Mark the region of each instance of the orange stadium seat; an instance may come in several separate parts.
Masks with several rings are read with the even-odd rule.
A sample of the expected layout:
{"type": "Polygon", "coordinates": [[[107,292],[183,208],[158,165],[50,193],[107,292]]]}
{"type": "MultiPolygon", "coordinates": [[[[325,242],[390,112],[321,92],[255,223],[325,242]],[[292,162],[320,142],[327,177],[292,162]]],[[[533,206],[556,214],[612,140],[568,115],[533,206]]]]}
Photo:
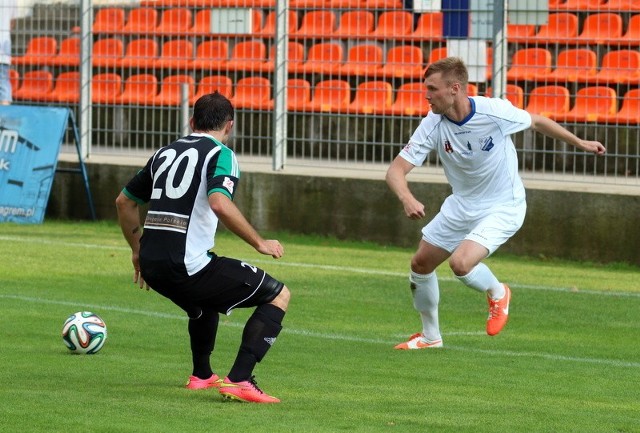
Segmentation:
{"type": "Polygon", "coordinates": [[[152,102],[154,105],[171,106],[178,106],[185,102],[188,104],[195,92],[195,83],[193,77],[190,75],[181,75],[172,75],[164,78],[160,85],[160,90],[157,96],[152,102]],[[183,101],[182,88],[185,83],[187,87],[186,101],[183,101]]]}
{"type": "Polygon", "coordinates": [[[80,96],[80,72],[76,71],[69,71],[67,72],[63,72],[58,75],[55,80],[55,86],[51,93],[47,94],[46,100],[53,102],[66,103],[75,103],[79,102],[80,96]]]}
{"type": "Polygon", "coordinates": [[[566,0],[562,3],[556,4],[555,9],[558,10],[585,11],[600,10],[604,7],[605,0],[566,0]]]}
{"type": "Polygon", "coordinates": [[[329,8],[330,6],[329,0],[290,0],[290,8],[309,9],[318,9],[329,8]]]}
{"type": "MultiPolygon", "coordinates": [[[[294,69],[300,66],[304,61],[304,46],[302,43],[293,41],[288,41],[287,48],[287,68],[294,69]]],[[[272,45],[269,52],[269,57],[267,62],[269,70],[273,70],[275,65],[275,52],[276,48],[275,45],[272,45]]]]}
{"type": "Polygon", "coordinates": [[[162,47],[160,55],[155,61],[153,65],[157,68],[176,69],[188,69],[194,57],[194,49],[191,40],[187,39],[176,39],[165,42],[162,47]]]}
{"type": "Polygon", "coordinates": [[[225,40],[215,39],[202,41],[197,47],[195,57],[190,64],[191,68],[208,71],[214,71],[225,70],[228,62],[229,54],[228,44],[225,40]]]}
{"type": "Polygon", "coordinates": [[[309,104],[311,99],[311,85],[307,80],[294,78],[287,80],[287,109],[294,111],[304,111],[309,104]]]}
{"type": "Polygon", "coordinates": [[[374,28],[375,20],[374,14],[369,10],[349,10],[341,14],[337,28],[332,36],[338,37],[359,38],[363,37],[365,38],[370,35],[374,28]]]}
{"type": "Polygon", "coordinates": [[[381,9],[385,10],[396,9],[403,9],[403,4],[402,0],[365,0],[365,4],[367,8],[372,9],[381,9]]]}
{"type": "Polygon", "coordinates": [[[190,102],[192,106],[201,96],[217,92],[228,98],[232,98],[233,86],[231,78],[225,75],[215,75],[211,76],[204,76],[198,84],[196,92],[190,102]]]}
{"type": "Polygon", "coordinates": [[[317,83],[313,91],[312,99],[307,108],[308,111],[321,112],[342,112],[346,111],[350,101],[351,92],[349,82],[342,80],[325,80],[317,83]]]}
{"type": "Polygon", "coordinates": [[[532,24],[507,24],[507,37],[508,41],[513,42],[525,42],[534,36],[536,31],[536,26],[532,24]]]}
{"type": "Polygon", "coordinates": [[[607,44],[611,41],[621,38],[623,33],[623,21],[621,15],[616,13],[595,13],[587,16],[583,23],[583,28],[578,37],[577,43],[582,44],[607,44]]]}
{"type": "Polygon", "coordinates": [[[593,78],[587,81],[602,84],[640,84],[640,52],[637,50],[619,50],[615,51],[609,51],[604,55],[600,69],[593,78]]]}
{"type": "Polygon", "coordinates": [[[392,104],[386,111],[387,114],[413,116],[425,116],[429,110],[429,104],[426,99],[426,90],[424,84],[421,82],[409,82],[401,85],[397,90],[395,100],[392,104]]]}
{"type": "Polygon", "coordinates": [[[540,86],[533,89],[530,94],[528,100],[525,110],[534,114],[538,114],[553,118],[555,114],[560,114],[568,112],[570,107],[570,94],[568,89],[563,86],[549,85],[551,86],[540,86]]]}
{"type": "MultiPolygon", "coordinates": [[[[14,87],[12,90],[13,99],[17,100],[36,101],[47,100],[47,95],[50,94],[54,87],[54,83],[53,76],[50,71],[44,70],[32,70],[24,73],[20,87],[14,87]]],[[[13,70],[10,71],[15,71],[17,75],[17,71],[13,70]]]]}
{"type": "Polygon", "coordinates": [[[579,89],[576,94],[574,105],[567,113],[554,115],[554,120],[561,122],[596,122],[604,119],[616,113],[617,109],[616,93],[613,89],[605,86],[593,86],[579,89]]]}
{"type": "Polygon", "coordinates": [[[331,34],[335,31],[336,25],[336,17],[333,10],[326,10],[312,10],[307,12],[302,16],[302,20],[299,28],[294,36],[299,37],[318,37],[318,35],[331,34]]]}
{"type": "Polygon", "coordinates": [[[435,62],[439,60],[447,57],[447,51],[446,47],[439,47],[437,48],[433,48],[429,53],[427,65],[435,62]]]}
{"type": "Polygon", "coordinates": [[[528,38],[528,43],[548,43],[552,44],[557,43],[573,43],[577,37],[578,34],[579,20],[577,15],[573,13],[553,13],[549,15],[549,19],[547,24],[541,26],[533,37],[528,38]]]}
{"type": "Polygon", "coordinates": [[[59,50],[57,54],[52,61],[52,63],[58,66],[78,66],[80,61],[80,38],[76,37],[69,37],[64,39],[60,42],[60,46],[59,50]]]}
{"type": "Polygon", "coordinates": [[[92,93],[91,94],[92,102],[99,104],[115,104],[119,95],[122,93],[122,80],[119,74],[111,73],[101,73],[93,76],[91,84],[92,93]]]}
{"type": "Polygon", "coordinates": [[[424,64],[423,52],[420,47],[412,45],[398,45],[389,49],[387,53],[387,57],[386,61],[380,70],[376,74],[381,76],[390,77],[419,78],[423,77],[425,65],[424,64]]]}
{"type": "Polygon", "coordinates": [[[636,0],[609,0],[604,6],[604,8],[614,11],[620,11],[624,12],[635,11],[640,11],[640,3],[636,0]]]}
{"type": "Polygon", "coordinates": [[[586,48],[578,48],[574,49],[568,49],[561,52],[557,56],[555,69],[539,78],[551,82],[582,82],[587,81],[596,75],[597,67],[597,56],[594,50],[586,48]]]}
{"type": "Polygon", "coordinates": [[[193,19],[193,25],[190,30],[190,33],[197,35],[207,35],[211,33],[211,9],[201,9],[196,12],[193,19]]]}
{"type": "Polygon", "coordinates": [[[356,89],[354,98],[347,108],[348,112],[354,112],[360,114],[381,114],[386,112],[392,104],[393,89],[390,83],[386,81],[367,81],[359,84],[356,89]]]}
{"type": "Polygon", "coordinates": [[[114,67],[120,64],[124,55],[124,46],[122,40],[118,38],[107,38],[103,39],[100,39],[93,43],[93,66],[98,67],[114,67]]]}
{"type": "Polygon", "coordinates": [[[141,34],[149,35],[154,33],[158,22],[158,12],[157,8],[145,7],[135,8],[130,11],[126,22],[122,29],[122,33],[141,34]]]}
{"type": "Polygon", "coordinates": [[[379,15],[377,25],[371,33],[371,36],[377,38],[392,39],[410,36],[413,32],[413,16],[410,12],[402,10],[390,10],[388,11],[384,11],[379,15]]]}
{"type": "Polygon", "coordinates": [[[38,66],[51,65],[57,53],[58,48],[56,39],[48,36],[43,36],[39,37],[32,37],[27,44],[24,55],[20,56],[14,56],[12,59],[12,64],[17,65],[29,65],[38,66]]]}
{"type": "Polygon", "coordinates": [[[615,114],[604,117],[605,121],[610,123],[629,124],[634,124],[636,125],[640,123],[640,89],[631,89],[623,97],[620,110],[615,114]]]}
{"type": "MultiPolygon", "coordinates": [[[[619,38],[619,43],[624,46],[636,46],[640,45],[640,14],[635,14],[630,17],[627,26],[626,31],[620,39],[619,38]]],[[[609,43],[614,43],[618,41],[612,41],[609,43]]]]}
{"type": "MultiPolygon", "coordinates": [[[[513,84],[507,84],[506,86],[505,99],[509,100],[515,107],[520,108],[524,108],[524,92],[523,88],[517,85],[513,84]]],[[[492,94],[492,89],[490,86],[486,91],[486,96],[491,98],[492,94]]]]}
{"type": "MultiPolygon", "coordinates": [[[[277,16],[275,11],[271,11],[267,14],[264,25],[255,33],[261,36],[274,36],[276,28],[276,22],[277,16]]],[[[290,9],[288,11],[287,24],[289,35],[293,35],[297,32],[299,23],[298,22],[298,12],[294,10],[290,9]]]]}
{"type": "Polygon", "coordinates": [[[551,72],[551,54],[549,50],[544,48],[523,48],[514,53],[511,64],[507,72],[507,79],[511,81],[528,80],[535,80],[542,76],[544,76],[551,72]]]}
{"type": "Polygon", "coordinates": [[[268,110],[273,108],[273,101],[271,98],[271,81],[265,77],[253,76],[241,78],[237,81],[231,101],[236,108],[252,109],[259,110],[268,110]]]}
{"type": "Polygon", "coordinates": [[[265,43],[260,40],[243,40],[245,41],[236,42],[232,50],[230,59],[227,63],[226,66],[228,70],[252,71],[265,71],[269,69],[267,61],[267,51],[265,43]]]}
{"type": "Polygon", "coordinates": [[[118,7],[107,7],[103,8],[97,9],[94,19],[92,29],[93,33],[117,33],[121,32],[125,24],[125,9],[118,7]]]}
{"type": "Polygon", "coordinates": [[[559,5],[563,3],[566,0],[549,0],[548,5],[550,11],[553,11],[557,9],[559,5]]]}
{"type": "Polygon", "coordinates": [[[382,68],[383,56],[382,48],[377,45],[363,43],[361,44],[352,46],[347,53],[347,58],[345,62],[338,72],[342,74],[351,75],[365,75],[374,74],[382,68]]]}
{"type": "Polygon", "coordinates": [[[185,34],[191,31],[193,23],[193,16],[191,10],[186,8],[170,8],[172,9],[167,9],[161,14],[159,23],[155,30],[156,34],[165,35],[185,34]]]}
{"type": "Polygon", "coordinates": [[[306,61],[298,67],[289,69],[292,72],[315,73],[331,73],[340,69],[344,62],[344,49],[342,44],[338,42],[324,42],[312,45],[309,49],[306,61]]]}
{"type": "Polygon", "coordinates": [[[151,105],[157,94],[158,80],[156,76],[152,74],[137,74],[128,77],[125,81],[123,91],[116,99],[117,103],[125,105],[151,105]]]}
{"type": "Polygon", "coordinates": [[[123,56],[118,62],[118,66],[124,68],[141,69],[152,68],[159,55],[159,50],[157,42],[154,38],[142,38],[131,40],[127,45],[123,56]]]}
{"type": "Polygon", "coordinates": [[[435,12],[433,13],[424,13],[419,16],[416,28],[411,35],[414,38],[425,40],[443,41],[443,14],[440,12],[435,12]]]}

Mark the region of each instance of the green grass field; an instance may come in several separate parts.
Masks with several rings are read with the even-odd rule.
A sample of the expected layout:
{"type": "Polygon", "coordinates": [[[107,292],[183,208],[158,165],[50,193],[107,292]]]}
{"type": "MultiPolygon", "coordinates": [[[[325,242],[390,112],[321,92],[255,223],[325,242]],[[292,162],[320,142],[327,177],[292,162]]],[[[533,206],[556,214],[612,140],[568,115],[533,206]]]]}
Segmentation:
{"type": "MultiPolygon", "coordinates": [[[[178,308],[156,294],[133,286],[129,251],[115,223],[48,222],[35,226],[0,224],[0,432],[283,432],[618,432],[640,432],[640,272],[635,267],[520,258],[498,254],[487,261],[499,278],[512,286],[511,321],[498,337],[485,336],[486,302],[482,295],[458,283],[446,267],[439,270],[441,281],[441,326],[446,348],[438,350],[399,352],[391,348],[421,327],[411,303],[406,273],[412,250],[314,237],[281,235],[286,255],[278,261],[259,255],[227,232],[219,235],[216,253],[248,260],[286,283],[293,295],[279,340],[255,372],[260,387],[283,400],[280,405],[257,405],[223,401],[216,391],[190,391],[183,388],[191,368],[185,317],[178,308]],[[70,355],[59,335],[66,316],[81,309],[96,312],[107,322],[109,338],[98,355],[70,355]]],[[[212,366],[224,376],[233,361],[249,310],[239,310],[222,319],[212,366]]]]}

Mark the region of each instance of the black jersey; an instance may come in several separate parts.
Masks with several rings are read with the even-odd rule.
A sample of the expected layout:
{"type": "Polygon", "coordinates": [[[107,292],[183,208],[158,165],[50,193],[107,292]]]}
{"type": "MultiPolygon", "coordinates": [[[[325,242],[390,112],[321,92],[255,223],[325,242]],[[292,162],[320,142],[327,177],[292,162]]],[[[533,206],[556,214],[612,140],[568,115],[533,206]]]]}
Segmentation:
{"type": "Polygon", "coordinates": [[[210,135],[199,133],[192,133],[159,150],[150,158],[145,167],[132,178],[122,192],[138,203],[150,203],[141,240],[140,258],[148,262],[162,263],[180,275],[192,275],[204,268],[211,259],[208,251],[213,248],[218,219],[209,206],[208,196],[215,192],[220,192],[233,199],[240,175],[236,158],[233,151],[210,135]]]}

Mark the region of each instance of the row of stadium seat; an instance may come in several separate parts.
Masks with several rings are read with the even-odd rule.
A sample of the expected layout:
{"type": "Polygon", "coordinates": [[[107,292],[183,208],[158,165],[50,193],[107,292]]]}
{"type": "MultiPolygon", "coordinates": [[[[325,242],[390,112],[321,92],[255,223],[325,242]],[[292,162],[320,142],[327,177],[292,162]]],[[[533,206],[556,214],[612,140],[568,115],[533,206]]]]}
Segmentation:
{"type": "MultiPolygon", "coordinates": [[[[267,54],[267,45],[260,40],[244,40],[236,43],[230,53],[228,42],[222,39],[205,40],[195,47],[189,39],[178,39],[167,41],[160,48],[155,38],[132,39],[125,48],[122,40],[118,38],[103,38],[94,43],[92,58],[95,67],[111,68],[201,70],[269,72],[274,70],[275,51],[273,45],[267,54]]],[[[516,51],[510,61],[507,76],[508,81],[573,82],[600,84],[640,84],[640,50],[613,50],[605,53],[599,66],[596,51],[586,48],[567,49],[560,52],[554,62],[550,50],[543,48],[523,48],[516,51]]],[[[420,79],[426,66],[422,48],[412,45],[400,45],[390,48],[385,54],[383,48],[378,45],[365,43],[353,45],[347,51],[341,42],[322,42],[312,45],[305,56],[305,48],[302,43],[293,41],[288,44],[288,73],[322,73],[332,75],[350,75],[376,77],[390,77],[420,79]]],[[[79,66],[79,38],[70,38],[63,40],[58,52],[56,40],[51,37],[40,37],[31,39],[24,56],[14,57],[14,65],[55,66],[79,66]]],[[[447,56],[446,47],[439,47],[430,51],[426,65],[447,56]]],[[[492,57],[490,49],[486,54],[489,65],[492,57]]],[[[490,78],[491,71],[489,66],[486,74],[490,78]]]]}
{"type": "MultiPolygon", "coordinates": [[[[218,91],[231,99],[236,107],[242,109],[273,110],[272,85],[266,77],[254,76],[241,78],[234,84],[231,78],[225,75],[204,76],[197,84],[191,75],[169,75],[159,82],[157,76],[150,74],[135,74],[123,81],[119,74],[103,73],[94,76],[92,82],[92,102],[99,104],[112,104],[154,106],[180,106],[183,83],[187,85],[190,105],[204,94],[218,91]]],[[[428,109],[423,82],[409,82],[403,84],[395,91],[388,81],[365,81],[359,84],[353,92],[349,81],[332,79],[320,81],[313,86],[306,79],[290,78],[287,84],[288,109],[293,111],[418,116],[425,115],[428,109]]],[[[572,107],[569,89],[563,86],[536,86],[526,98],[522,88],[515,85],[508,85],[506,96],[513,104],[533,113],[540,113],[561,122],[600,122],[626,124],[640,124],[640,89],[629,90],[621,99],[619,110],[616,92],[608,86],[588,86],[577,90],[572,107]]],[[[79,73],[75,71],[61,73],[54,79],[50,71],[42,70],[30,71],[21,79],[13,69],[12,76],[15,100],[67,103],[76,103],[79,99],[79,73]]],[[[470,84],[469,93],[473,95],[477,94],[477,88],[470,84]]]]}
{"type": "MultiPolygon", "coordinates": [[[[415,29],[413,14],[407,11],[395,10],[382,12],[377,19],[371,10],[351,10],[338,14],[332,10],[314,10],[305,13],[300,21],[298,11],[289,10],[288,21],[290,38],[340,38],[363,39],[424,40],[443,41],[443,13],[420,13],[415,29]]],[[[533,25],[509,25],[507,31],[508,41],[532,44],[606,44],[640,46],[640,14],[632,16],[625,28],[621,14],[608,12],[588,14],[581,26],[576,13],[551,13],[547,24],[537,27],[533,25]]],[[[161,12],[153,8],[137,8],[130,11],[125,22],[125,10],[121,8],[104,8],[98,10],[93,25],[93,33],[113,34],[174,35],[211,35],[211,9],[199,10],[192,17],[192,10],[185,8],[172,8],[161,12]]],[[[251,37],[272,37],[275,32],[275,11],[269,12],[263,25],[262,11],[253,9],[251,37]]]]}
{"type": "MultiPolygon", "coordinates": [[[[193,7],[197,8],[216,7],[239,8],[274,8],[276,5],[276,0],[140,0],[141,6],[160,7],[193,7]]],[[[294,8],[327,8],[338,9],[353,8],[376,9],[400,9],[404,6],[402,0],[289,0],[289,7],[294,8]]]]}
{"type": "MultiPolygon", "coordinates": [[[[403,2],[399,0],[289,0],[289,7],[294,8],[317,9],[347,9],[351,8],[360,9],[403,9],[403,2]]],[[[159,7],[232,7],[274,8],[277,0],[141,0],[140,4],[144,6],[159,7]]],[[[640,11],[640,4],[635,0],[549,0],[548,4],[549,10],[569,10],[573,11],[606,10],[613,10],[620,11],[635,10],[640,11]]]]}

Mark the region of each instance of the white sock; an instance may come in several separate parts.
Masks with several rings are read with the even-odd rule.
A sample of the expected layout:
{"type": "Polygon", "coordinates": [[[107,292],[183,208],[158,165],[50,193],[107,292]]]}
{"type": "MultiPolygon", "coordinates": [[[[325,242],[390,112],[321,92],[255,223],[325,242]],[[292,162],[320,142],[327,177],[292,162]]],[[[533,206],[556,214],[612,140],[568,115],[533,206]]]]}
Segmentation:
{"type": "Polygon", "coordinates": [[[488,292],[492,299],[497,300],[502,298],[505,294],[504,286],[500,283],[488,267],[484,263],[480,263],[472,269],[469,273],[463,276],[456,276],[460,281],[467,286],[481,292],[488,292]]]}
{"type": "Polygon", "coordinates": [[[438,311],[439,297],[439,289],[437,277],[435,272],[426,275],[418,274],[412,271],[409,278],[412,290],[414,308],[420,313],[423,329],[423,335],[429,341],[441,340],[441,335],[439,329],[438,311]]]}

